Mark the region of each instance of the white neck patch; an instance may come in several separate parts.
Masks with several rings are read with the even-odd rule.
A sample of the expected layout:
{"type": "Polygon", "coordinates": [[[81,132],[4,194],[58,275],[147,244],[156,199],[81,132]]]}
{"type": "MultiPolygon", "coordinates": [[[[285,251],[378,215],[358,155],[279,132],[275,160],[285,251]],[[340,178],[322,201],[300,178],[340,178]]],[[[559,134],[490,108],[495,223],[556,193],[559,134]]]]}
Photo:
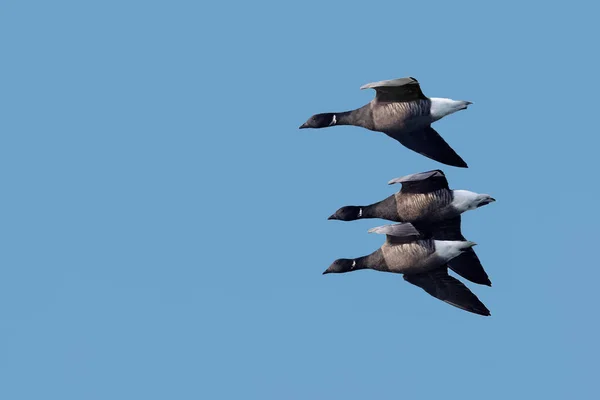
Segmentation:
{"type": "Polygon", "coordinates": [[[362,208],[360,208],[358,214],[358,218],[361,218],[363,213],[362,208]]]}
{"type": "Polygon", "coordinates": [[[334,113],[331,123],[330,122],[329,126],[335,125],[337,122],[336,116],[334,113]]]}
{"type": "Polygon", "coordinates": [[[353,260],[352,267],[353,269],[356,265],[356,260],[353,260]]]}

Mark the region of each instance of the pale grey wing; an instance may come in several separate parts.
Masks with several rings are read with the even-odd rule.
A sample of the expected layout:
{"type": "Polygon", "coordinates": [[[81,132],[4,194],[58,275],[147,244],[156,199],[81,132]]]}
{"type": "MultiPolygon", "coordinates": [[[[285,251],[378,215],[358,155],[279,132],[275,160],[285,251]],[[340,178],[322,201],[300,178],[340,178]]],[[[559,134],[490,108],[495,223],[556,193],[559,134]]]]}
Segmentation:
{"type": "Polygon", "coordinates": [[[423,289],[430,295],[456,307],[473,313],[485,316],[492,315],[487,308],[466,286],[456,279],[448,275],[447,268],[443,267],[429,272],[416,274],[405,274],[404,279],[408,282],[423,289]]]}
{"type": "Polygon", "coordinates": [[[386,132],[387,135],[395,139],[408,148],[431,159],[447,165],[464,168],[468,167],[466,163],[448,144],[434,129],[430,126],[419,130],[395,133],[386,132]]]}
{"type": "Polygon", "coordinates": [[[416,182],[425,180],[434,177],[446,178],[442,170],[434,170],[430,171],[412,174],[397,178],[391,180],[387,183],[390,184],[410,182],[416,182]]]}
{"type": "Polygon", "coordinates": [[[414,174],[406,175],[399,178],[395,178],[388,182],[388,185],[392,185],[397,183],[406,184],[414,184],[429,180],[437,182],[440,185],[444,184],[446,185],[445,189],[448,189],[448,181],[444,172],[440,169],[434,169],[433,171],[421,172],[414,174]]]}
{"type": "Polygon", "coordinates": [[[402,183],[402,192],[423,193],[428,193],[443,189],[449,189],[448,182],[442,170],[433,170],[425,172],[413,174],[398,178],[393,179],[388,182],[388,184],[402,183]]]}
{"type": "Polygon", "coordinates": [[[415,78],[409,77],[404,78],[400,78],[396,79],[379,81],[366,84],[360,87],[361,90],[372,88],[387,87],[395,87],[404,86],[408,84],[414,84],[414,83],[418,84],[418,82],[415,78]]]}
{"type": "Polygon", "coordinates": [[[389,236],[404,237],[419,236],[420,232],[410,223],[400,223],[398,224],[394,224],[381,226],[369,229],[369,233],[385,234],[389,236]]]}
{"type": "Polygon", "coordinates": [[[396,224],[382,226],[370,229],[368,233],[386,234],[386,243],[390,245],[397,245],[415,242],[420,239],[420,233],[412,224],[408,223],[402,223],[396,224]]]}
{"type": "Polygon", "coordinates": [[[410,77],[408,78],[402,78],[375,82],[364,85],[360,88],[362,90],[371,88],[376,90],[376,100],[380,102],[405,102],[423,99],[423,100],[428,98],[422,93],[419,82],[414,78],[410,77]]]}

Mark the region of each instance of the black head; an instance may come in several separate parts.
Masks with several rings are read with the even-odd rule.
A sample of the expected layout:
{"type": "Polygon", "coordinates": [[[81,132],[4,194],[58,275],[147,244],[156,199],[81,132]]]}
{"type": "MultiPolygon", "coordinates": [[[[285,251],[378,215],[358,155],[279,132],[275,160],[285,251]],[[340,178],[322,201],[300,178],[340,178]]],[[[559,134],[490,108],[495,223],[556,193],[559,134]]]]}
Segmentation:
{"type": "Polygon", "coordinates": [[[356,261],[351,259],[336,259],[322,274],[335,273],[341,273],[353,271],[356,265],[356,261]]]}
{"type": "Polygon", "coordinates": [[[332,113],[325,113],[319,114],[314,115],[308,119],[305,123],[300,126],[299,129],[310,128],[322,128],[335,125],[337,123],[336,119],[336,115],[332,113]]]}
{"type": "Polygon", "coordinates": [[[328,218],[330,220],[334,220],[351,221],[356,220],[362,217],[363,211],[361,207],[355,206],[346,206],[341,208],[328,218]]]}

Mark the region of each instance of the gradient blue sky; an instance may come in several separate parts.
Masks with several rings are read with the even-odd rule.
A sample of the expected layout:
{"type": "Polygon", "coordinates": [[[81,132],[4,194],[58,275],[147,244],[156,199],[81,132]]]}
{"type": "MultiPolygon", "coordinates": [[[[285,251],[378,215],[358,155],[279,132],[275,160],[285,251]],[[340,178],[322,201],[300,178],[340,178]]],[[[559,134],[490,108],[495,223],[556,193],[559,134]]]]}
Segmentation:
{"type": "Polygon", "coordinates": [[[506,398],[591,399],[596,390],[599,354],[597,228],[598,91],[598,8],[590,2],[323,2],[95,1],[4,1],[0,11],[1,63],[0,165],[2,188],[0,295],[0,399],[357,399],[506,398]],[[493,313],[489,319],[470,314],[435,300],[397,275],[365,271],[342,275],[320,275],[334,259],[368,254],[384,240],[366,231],[385,222],[377,220],[344,223],[325,220],[338,206],[378,201],[397,190],[385,184],[390,178],[441,167],[454,187],[492,194],[499,202],[465,215],[462,232],[479,245],[476,249],[493,282],[493,288],[469,285],[493,313]],[[348,110],[369,102],[374,93],[358,90],[362,83],[405,76],[418,78],[426,95],[474,101],[473,106],[434,125],[470,165],[468,170],[446,167],[411,152],[384,135],[348,126],[300,132],[297,127],[315,112],[348,110]]]}

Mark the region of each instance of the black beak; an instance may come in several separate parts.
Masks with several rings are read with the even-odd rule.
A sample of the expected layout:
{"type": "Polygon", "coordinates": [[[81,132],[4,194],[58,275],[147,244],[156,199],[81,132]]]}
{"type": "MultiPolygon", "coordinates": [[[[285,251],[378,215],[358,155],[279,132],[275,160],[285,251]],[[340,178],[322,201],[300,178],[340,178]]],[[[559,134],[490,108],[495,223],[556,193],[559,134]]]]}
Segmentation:
{"type": "Polygon", "coordinates": [[[328,219],[329,220],[336,220],[338,219],[334,213],[333,215],[329,216],[328,219]]]}
{"type": "Polygon", "coordinates": [[[324,275],[330,273],[330,271],[329,270],[325,270],[322,274],[324,275]]]}
{"type": "Polygon", "coordinates": [[[299,129],[303,129],[308,128],[308,127],[307,123],[302,124],[299,128],[299,129]]]}

